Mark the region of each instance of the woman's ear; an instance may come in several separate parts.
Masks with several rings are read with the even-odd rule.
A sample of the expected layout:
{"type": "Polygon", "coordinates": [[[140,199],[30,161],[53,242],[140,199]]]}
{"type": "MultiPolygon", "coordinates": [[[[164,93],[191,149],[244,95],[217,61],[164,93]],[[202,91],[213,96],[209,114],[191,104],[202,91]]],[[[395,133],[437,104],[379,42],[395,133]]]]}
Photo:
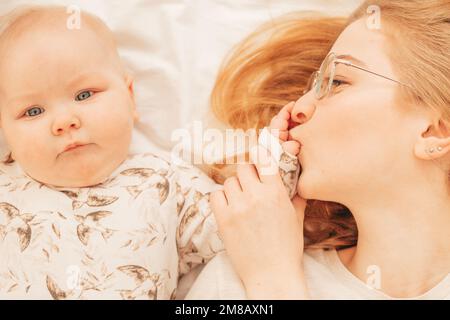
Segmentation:
{"type": "Polygon", "coordinates": [[[125,77],[125,81],[127,88],[128,91],[130,95],[130,97],[132,101],[132,108],[133,118],[136,123],[139,119],[139,115],[136,108],[135,98],[134,91],[134,80],[132,76],[128,74],[125,77]]]}
{"type": "Polygon", "coordinates": [[[427,160],[432,160],[441,158],[450,152],[450,124],[445,122],[442,120],[438,120],[436,124],[428,126],[427,130],[421,134],[414,147],[414,152],[416,157],[420,159],[427,160]]]}

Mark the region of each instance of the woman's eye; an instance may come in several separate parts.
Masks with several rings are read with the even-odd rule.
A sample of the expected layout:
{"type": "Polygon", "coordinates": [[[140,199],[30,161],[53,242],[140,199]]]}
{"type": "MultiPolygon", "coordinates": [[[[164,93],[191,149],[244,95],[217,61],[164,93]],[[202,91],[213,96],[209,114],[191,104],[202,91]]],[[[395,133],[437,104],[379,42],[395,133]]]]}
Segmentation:
{"type": "Polygon", "coordinates": [[[334,87],[338,87],[346,83],[342,81],[337,79],[333,79],[333,81],[332,86],[334,87]]]}
{"type": "Polygon", "coordinates": [[[24,115],[25,115],[29,117],[33,117],[38,115],[44,112],[45,110],[43,108],[37,107],[32,107],[26,111],[24,115]]]}
{"type": "Polygon", "coordinates": [[[93,95],[95,93],[92,91],[82,91],[84,92],[80,92],[75,98],[76,101],[81,101],[87,99],[93,95]]]}
{"type": "Polygon", "coordinates": [[[331,91],[335,93],[337,93],[341,91],[345,86],[349,84],[348,82],[343,80],[337,79],[333,79],[333,81],[331,87],[331,91]]]}

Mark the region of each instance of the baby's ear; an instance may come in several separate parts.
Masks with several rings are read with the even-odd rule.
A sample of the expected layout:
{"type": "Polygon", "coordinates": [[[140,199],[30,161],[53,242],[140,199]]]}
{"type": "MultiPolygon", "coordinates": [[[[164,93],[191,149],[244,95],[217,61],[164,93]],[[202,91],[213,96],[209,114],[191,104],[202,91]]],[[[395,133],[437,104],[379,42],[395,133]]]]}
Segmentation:
{"type": "Polygon", "coordinates": [[[9,152],[5,159],[4,159],[3,163],[5,164],[9,164],[14,162],[15,161],[13,157],[12,152],[9,152]]]}
{"type": "Polygon", "coordinates": [[[134,100],[134,80],[132,76],[128,74],[126,75],[125,76],[125,82],[128,90],[133,100],[134,100]]]}
{"type": "Polygon", "coordinates": [[[125,77],[125,82],[132,101],[132,108],[133,118],[136,123],[139,119],[139,115],[137,111],[136,106],[134,92],[134,80],[132,76],[128,74],[125,77]]]}

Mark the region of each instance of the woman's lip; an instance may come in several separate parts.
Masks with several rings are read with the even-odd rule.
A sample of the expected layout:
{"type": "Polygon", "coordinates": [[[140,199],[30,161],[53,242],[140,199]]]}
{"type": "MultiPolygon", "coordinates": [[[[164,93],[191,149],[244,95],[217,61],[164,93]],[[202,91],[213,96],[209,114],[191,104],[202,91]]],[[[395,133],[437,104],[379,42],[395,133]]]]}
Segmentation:
{"type": "Polygon", "coordinates": [[[294,128],[299,124],[297,123],[291,119],[289,119],[288,124],[288,130],[290,130],[294,128]]]}

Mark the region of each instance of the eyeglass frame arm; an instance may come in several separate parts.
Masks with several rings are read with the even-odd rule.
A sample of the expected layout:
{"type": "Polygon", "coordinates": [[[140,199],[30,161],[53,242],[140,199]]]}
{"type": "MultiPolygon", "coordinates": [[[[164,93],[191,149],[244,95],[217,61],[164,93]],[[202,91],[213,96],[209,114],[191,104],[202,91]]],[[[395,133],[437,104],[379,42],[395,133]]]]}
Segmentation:
{"type": "Polygon", "coordinates": [[[361,70],[378,76],[388,80],[393,81],[397,83],[412,89],[411,86],[402,82],[391,78],[374,72],[367,69],[354,64],[349,61],[342,59],[337,59],[333,60],[333,63],[341,63],[348,66],[356,68],[361,70]]]}

